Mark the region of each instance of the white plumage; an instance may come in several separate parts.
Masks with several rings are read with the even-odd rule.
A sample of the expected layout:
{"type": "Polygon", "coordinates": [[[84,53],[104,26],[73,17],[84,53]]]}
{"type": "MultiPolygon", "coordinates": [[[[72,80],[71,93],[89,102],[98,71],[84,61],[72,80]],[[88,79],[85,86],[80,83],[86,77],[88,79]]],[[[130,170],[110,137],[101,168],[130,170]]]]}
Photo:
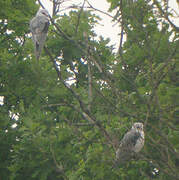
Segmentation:
{"type": "Polygon", "coordinates": [[[32,33],[32,39],[34,43],[35,51],[35,55],[37,60],[39,59],[41,52],[45,42],[48,30],[49,24],[49,16],[48,11],[44,9],[40,9],[37,13],[35,17],[30,21],[30,30],[32,33]]]}
{"type": "Polygon", "coordinates": [[[137,122],[138,123],[134,123],[134,124],[131,129],[131,130],[126,133],[120,143],[118,150],[116,152],[116,160],[119,162],[123,162],[129,160],[134,153],[139,153],[144,145],[144,138],[143,123],[137,122]]]}

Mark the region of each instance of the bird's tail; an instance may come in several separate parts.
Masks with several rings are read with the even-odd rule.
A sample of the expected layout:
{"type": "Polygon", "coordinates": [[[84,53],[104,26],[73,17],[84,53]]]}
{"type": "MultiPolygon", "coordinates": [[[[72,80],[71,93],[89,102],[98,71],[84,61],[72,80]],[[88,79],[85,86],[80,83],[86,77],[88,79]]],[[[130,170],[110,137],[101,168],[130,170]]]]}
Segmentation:
{"type": "Polygon", "coordinates": [[[115,162],[115,165],[121,164],[125,163],[125,162],[130,160],[132,155],[132,153],[126,150],[122,150],[119,148],[116,152],[116,158],[114,162],[115,162]]]}
{"type": "Polygon", "coordinates": [[[35,48],[35,55],[37,60],[39,60],[41,52],[39,49],[39,45],[36,41],[35,48]]]}
{"type": "Polygon", "coordinates": [[[36,37],[36,39],[35,43],[36,41],[35,46],[35,55],[37,60],[39,60],[42,50],[43,49],[46,38],[46,33],[42,33],[44,34],[39,37],[36,37]]]}

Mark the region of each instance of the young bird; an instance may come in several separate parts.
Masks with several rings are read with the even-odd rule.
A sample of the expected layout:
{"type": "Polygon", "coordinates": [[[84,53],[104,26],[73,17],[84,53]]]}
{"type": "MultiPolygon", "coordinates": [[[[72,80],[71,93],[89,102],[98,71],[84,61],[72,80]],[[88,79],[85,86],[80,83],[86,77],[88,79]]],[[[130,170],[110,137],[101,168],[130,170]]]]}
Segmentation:
{"type": "Polygon", "coordinates": [[[44,45],[46,38],[48,30],[49,24],[49,15],[48,11],[44,9],[40,9],[37,13],[35,17],[30,21],[30,30],[32,33],[32,39],[34,43],[35,51],[35,55],[37,60],[39,60],[40,55],[44,45]]]}
{"type": "Polygon", "coordinates": [[[144,138],[143,123],[137,122],[138,123],[134,123],[134,124],[131,129],[131,130],[126,133],[120,143],[119,147],[116,152],[116,162],[124,162],[131,159],[132,155],[141,151],[141,150],[144,145],[144,138]]]}

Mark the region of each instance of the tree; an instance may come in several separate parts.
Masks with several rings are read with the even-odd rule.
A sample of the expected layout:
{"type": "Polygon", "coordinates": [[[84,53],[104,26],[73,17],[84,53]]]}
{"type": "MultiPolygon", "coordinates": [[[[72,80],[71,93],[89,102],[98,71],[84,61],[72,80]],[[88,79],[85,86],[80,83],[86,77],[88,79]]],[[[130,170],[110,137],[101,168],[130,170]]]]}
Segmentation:
{"type": "Polygon", "coordinates": [[[178,77],[179,70],[178,61],[178,27],[170,20],[175,13],[169,13],[168,1],[159,2],[155,0],[147,1],[108,0],[111,6],[107,15],[112,17],[112,11],[116,12],[113,21],[117,23],[121,32],[119,39],[120,44],[117,53],[113,52],[114,47],[108,45],[110,40],[102,37],[96,40],[96,35],[93,29],[100,19],[92,11],[99,11],[86,1],[81,5],[70,6],[69,14],[59,15],[59,9],[64,1],[53,0],[53,14],[45,48],[38,63],[35,58],[32,41],[29,34],[28,23],[40,6],[33,1],[27,0],[19,2],[9,0],[0,2],[3,9],[0,13],[0,26],[1,30],[0,43],[0,84],[1,94],[4,98],[4,103],[1,107],[0,124],[1,129],[0,136],[1,147],[0,170],[1,178],[17,180],[24,179],[71,179],[143,179],[175,179],[179,177],[178,168],[179,164],[178,141],[179,136],[178,111],[178,77]],[[138,121],[144,123],[146,138],[144,148],[141,153],[123,165],[119,164],[114,169],[115,152],[123,135],[133,123],[138,121]]]}

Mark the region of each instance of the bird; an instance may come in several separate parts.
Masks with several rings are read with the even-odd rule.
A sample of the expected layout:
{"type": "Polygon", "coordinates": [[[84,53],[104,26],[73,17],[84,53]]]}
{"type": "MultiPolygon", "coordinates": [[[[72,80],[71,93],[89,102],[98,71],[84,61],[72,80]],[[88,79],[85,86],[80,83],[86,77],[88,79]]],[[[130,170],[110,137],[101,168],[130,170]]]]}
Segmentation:
{"type": "Polygon", "coordinates": [[[39,9],[36,15],[30,22],[30,30],[32,34],[32,39],[34,44],[35,52],[36,59],[39,60],[41,52],[43,48],[46,38],[50,22],[49,21],[49,16],[50,18],[48,11],[45,9],[39,9]]]}
{"type": "Polygon", "coordinates": [[[130,160],[134,154],[139,153],[143,147],[144,145],[144,136],[143,123],[139,122],[135,122],[137,123],[134,123],[131,129],[126,133],[121,141],[120,140],[119,146],[116,152],[116,158],[115,162],[118,163],[123,163],[130,160]]]}

